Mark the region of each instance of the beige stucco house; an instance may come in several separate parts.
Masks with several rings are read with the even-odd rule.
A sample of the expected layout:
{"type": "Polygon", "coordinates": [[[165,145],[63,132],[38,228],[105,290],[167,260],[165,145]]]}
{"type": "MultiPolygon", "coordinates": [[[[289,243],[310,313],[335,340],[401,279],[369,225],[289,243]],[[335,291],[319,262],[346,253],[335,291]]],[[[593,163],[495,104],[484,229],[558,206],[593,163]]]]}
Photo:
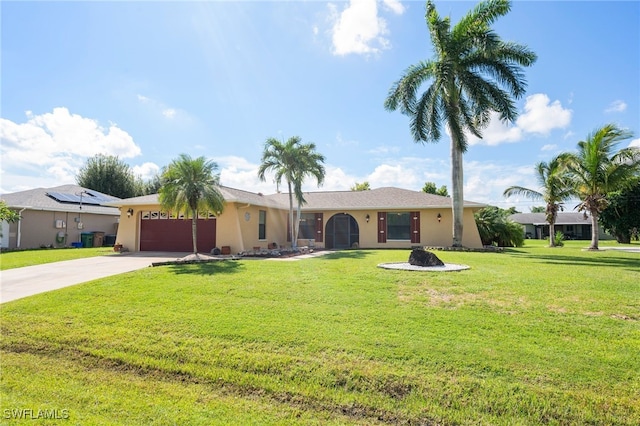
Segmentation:
{"type": "MultiPolygon", "coordinates": [[[[452,230],[451,198],[398,188],[388,187],[364,191],[325,191],[304,193],[306,203],[302,208],[298,246],[312,246],[317,248],[340,249],[353,247],[368,248],[409,248],[413,246],[451,246],[452,230]]],[[[265,195],[221,186],[221,190],[226,202],[224,210],[218,217],[208,212],[200,212],[198,220],[198,252],[208,252],[217,247],[224,253],[238,253],[260,249],[291,246],[288,224],[288,193],[265,195]]],[[[161,210],[157,194],[115,201],[106,204],[120,209],[120,220],[116,242],[131,251],[192,251],[191,222],[188,217],[161,210]]],[[[473,213],[485,205],[465,201],[463,246],[474,248],[482,247],[473,213]]]]}
{"type": "MultiPolygon", "coordinates": [[[[1,195],[2,200],[6,201],[7,206],[20,214],[20,220],[11,224],[2,222],[2,248],[17,249],[24,249],[44,247],[65,247],[81,241],[84,234],[99,235],[104,243],[116,235],[120,212],[117,208],[102,205],[108,202],[118,201],[120,199],[76,185],[63,185],[51,188],[40,188],[1,195]]],[[[96,244],[100,243],[96,237],[96,244]]]]}

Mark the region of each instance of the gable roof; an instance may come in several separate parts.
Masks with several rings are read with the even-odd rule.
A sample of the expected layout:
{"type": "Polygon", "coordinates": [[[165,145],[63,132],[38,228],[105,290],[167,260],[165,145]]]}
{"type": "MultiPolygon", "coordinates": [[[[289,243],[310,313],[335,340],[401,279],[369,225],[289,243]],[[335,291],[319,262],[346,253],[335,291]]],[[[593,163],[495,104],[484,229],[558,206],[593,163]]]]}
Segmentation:
{"type": "MultiPolygon", "coordinates": [[[[307,203],[302,206],[302,211],[333,210],[370,210],[374,209],[395,210],[450,208],[452,203],[451,198],[422,192],[392,187],[385,187],[364,191],[329,191],[305,192],[304,197],[307,203]]],[[[221,186],[220,189],[226,201],[288,210],[289,202],[288,193],[279,193],[267,195],[221,186]]],[[[107,205],[114,206],[159,205],[158,193],[140,197],[136,197],[109,203],[107,205]]],[[[466,201],[463,206],[478,209],[487,205],[466,201]]]]}
{"type": "MultiPolygon", "coordinates": [[[[580,225],[582,224],[591,225],[591,216],[585,214],[581,212],[558,212],[555,224],[558,225],[580,225]]],[[[545,213],[517,213],[509,216],[509,219],[519,224],[548,225],[545,213]]]]}
{"type": "Polygon", "coordinates": [[[39,188],[2,195],[1,199],[6,202],[7,206],[16,209],[38,210],[45,211],[80,212],[80,203],[75,201],[79,198],[79,194],[83,193],[84,200],[92,200],[82,204],[82,213],[102,214],[118,216],[120,213],[118,209],[114,207],[104,205],[104,203],[114,202],[121,199],[96,191],[92,190],[76,185],[63,185],[58,187],[48,188],[39,188]],[[98,202],[103,205],[95,204],[98,202]]]}

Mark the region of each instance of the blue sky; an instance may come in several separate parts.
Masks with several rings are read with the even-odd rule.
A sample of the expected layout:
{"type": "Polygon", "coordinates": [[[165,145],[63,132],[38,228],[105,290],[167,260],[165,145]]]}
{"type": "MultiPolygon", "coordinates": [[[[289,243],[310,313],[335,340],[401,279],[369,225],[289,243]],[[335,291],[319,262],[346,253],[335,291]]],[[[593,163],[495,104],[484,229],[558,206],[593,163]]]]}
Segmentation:
{"type": "MultiPolygon", "coordinates": [[[[1,100],[0,129],[2,157],[1,193],[70,183],[86,159],[98,153],[117,155],[143,177],[149,177],[181,153],[211,158],[219,165],[222,185],[264,193],[276,192],[275,183],[258,181],[257,171],[265,139],[301,136],[304,142],[314,142],[326,159],[327,177],[321,190],[347,190],[357,182],[368,181],[372,187],[395,186],[419,191],[427,180],[451,188],[448,137],[434,144],[415,144],[410,134],[408,118],[397,112],[387,112],[382,106],[390,86],[408,65],[433,56],[424,17],[425,2],[353,0],[349,1],[103,2],[1,2],[1,100]]],[[[535,65],[525,70],[528,82],[527,95],[518,101],[520,118],[508,127],[493,121],[481,140],[473,140],[464,158],[465,199],[527,211],[531,203],[521,199],[505,200],[501,194],[508,185],[536,186],[532,167],[562,151],[570,151],[595,128],[613,122],[634,132],[634,137],[620,146],[640,145],[640,2],[514,1],[511,12],[494,24],[503,39],[526,44],[539,55],[535,65]]],[[[459,1],[436,1],[439,12],[456,22],[476,3],[459,1]]],[[[305,189],[318,190],[313,181],[305,189]]]]}

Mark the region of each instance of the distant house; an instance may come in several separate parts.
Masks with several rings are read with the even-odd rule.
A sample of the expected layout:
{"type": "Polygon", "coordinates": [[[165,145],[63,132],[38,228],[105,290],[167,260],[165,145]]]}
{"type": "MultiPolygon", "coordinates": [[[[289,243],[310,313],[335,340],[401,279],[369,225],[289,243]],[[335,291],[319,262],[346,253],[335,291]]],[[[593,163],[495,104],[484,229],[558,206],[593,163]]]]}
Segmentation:
{"type": "MultiPolygon", "coordinates": [[[[361,248],[409,248],[413,246],[450,246],[452,239],[451,198],[415,191],[389,187],[363,191],[333,191],[304,193],[306,202],[302,209],[298,246],[311,246],[328,249],[361,248]]],[[[226,203],[223,213],[216,217],[212,212],[200,212],[198,220],[198,252],[210,252],[215,246],[231,254],[276,246],[283,247],[291,246],[291,234],[288,228],[288,193],[266,195],[225,187],[220,187],[226,203]]],[[[120,200],[107,204],[121,209],[117,241],[131,251],[192,251],[191,221],[185,216],[161,210],[157,194],[120,200]]],[[[477,248],[482,247],[473,214],[485,205],[465,201],[463,246],[477,248]]]]}
{"type": "MultiPolygon", "coordinates": [[[[592,226],[591,223],[591,217],[587,214],[579,212],[559,212],[553,229],[563,233],[567,239],[586,240],[591,239],[592,226]]],[[[547,222],[545,213],[517,213],[509,216],[510,220],[523,225],[525,236],[526,238],[541,239],[549,238],[549,226],[547,222]]],[[[600,232],[599,239],[610,239],[614,238],[607,234],[599,227],[600,232]]]]}
{"type": "Polygon", "coordinates": [[[92,234],[97,231],[94,245],[115,240],[120,213],[117,208],[102,205],[103,203],[116,201],[120,199],[75,185],[65,185],[51,188],[41,188],[1,195],[8,207],[20,213],[20,221],[11,224],[2,222],[2,248],[17,248],[60,247],[69,246],[73,243],[82,241],[82,234],[92,234]]]}

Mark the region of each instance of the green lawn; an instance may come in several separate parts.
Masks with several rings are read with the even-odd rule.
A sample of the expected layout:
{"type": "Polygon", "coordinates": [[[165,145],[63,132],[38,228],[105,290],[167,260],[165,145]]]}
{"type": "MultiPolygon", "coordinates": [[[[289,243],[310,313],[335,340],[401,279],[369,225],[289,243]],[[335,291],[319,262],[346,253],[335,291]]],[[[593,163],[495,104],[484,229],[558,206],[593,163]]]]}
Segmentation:
{"type": "Polygon", "coordinates": [[[544,424],[639,425],[640,417],[640,254],[613,251],[587,252],[580,250],[589,242],[570,242],[563,248],[550,249],[528,240],[529,247],[498,253],[437,252],[442,261],[471,265],[470,271],[429,273],[377,269],[377,263],[407,261],[409,250],[335,252],[324,257],[290,262],[255,260],[150,268],[3,304],[1,311],[1,416],[11,424],[37,424],[32,420],[7,420],[24,410],[63,417],[56,424],[188,425],[267,424],[482,424],[491,425],[544,424]]]}
{"type": "Polygon", "coordinates": [[[111,254],[115,254],[112,247],[98,247],[96,248],[73,248],[28,250],[10,251],[4,252],[0,254],[0,270],[3,270],[22,267],[68,260],[111,254]]]}

